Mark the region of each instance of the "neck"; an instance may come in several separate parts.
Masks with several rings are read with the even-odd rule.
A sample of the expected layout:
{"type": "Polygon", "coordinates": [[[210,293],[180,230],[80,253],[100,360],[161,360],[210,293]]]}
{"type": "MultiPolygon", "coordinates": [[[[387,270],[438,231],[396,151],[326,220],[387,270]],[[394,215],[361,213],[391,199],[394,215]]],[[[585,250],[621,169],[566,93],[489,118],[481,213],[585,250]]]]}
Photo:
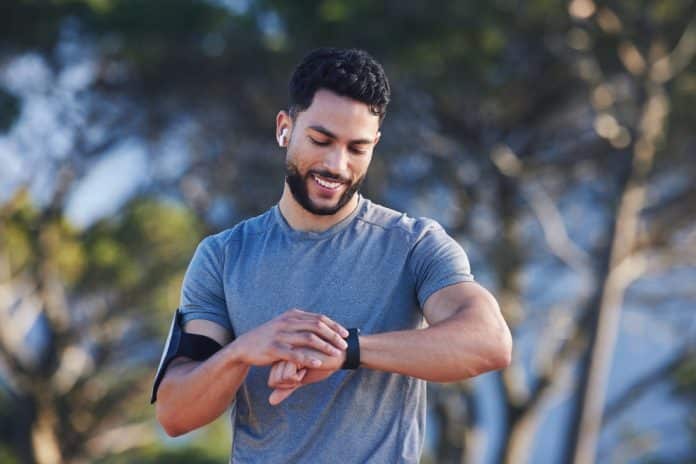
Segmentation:
{"type": "Polygon", "coordinates": [[[347,217],[354,211],[358,204],[358,193],[354,194],[348,203],[333,215],[318,215],[311,213],[303,208],[295,199],[286,182],[278,205],[283,216],[288,223],[293,229],[301,231],[323,232],[347,217]]]}

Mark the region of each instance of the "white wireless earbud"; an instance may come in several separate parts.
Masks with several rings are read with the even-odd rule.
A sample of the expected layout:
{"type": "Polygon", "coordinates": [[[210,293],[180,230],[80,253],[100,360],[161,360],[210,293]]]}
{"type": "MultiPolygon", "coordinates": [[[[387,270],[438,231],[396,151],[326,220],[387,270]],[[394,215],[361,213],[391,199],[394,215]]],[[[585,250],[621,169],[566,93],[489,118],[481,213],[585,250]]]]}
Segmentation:
{"type": "Polygon", "coordinates": [[[281,132],[281,134],[278,140],[279,146],[283,147],[286,146],[287,142],[287,128],[284,128],[281,132]]]}

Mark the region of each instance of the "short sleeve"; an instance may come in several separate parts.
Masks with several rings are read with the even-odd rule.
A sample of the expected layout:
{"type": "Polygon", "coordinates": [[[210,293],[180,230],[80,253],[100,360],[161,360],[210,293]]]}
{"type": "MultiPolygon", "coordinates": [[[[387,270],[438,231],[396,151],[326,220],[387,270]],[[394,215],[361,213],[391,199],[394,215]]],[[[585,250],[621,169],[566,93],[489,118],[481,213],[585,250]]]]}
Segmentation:
{"type": "Polygon", "coordinates": [[[447,286],[462,282],[469,282],[474,281],[467,255],[461,246],[435,221],[427,219],[424,227],[412,249],[409,259],[409,264],[415,280],[417,297],[421,308],[433,293],[447,286]]]}
{"type": "Polygon", "coordinates": [[[216,323],[224,327],[233,333],[233,329],[230,322],[224,293],[222,276],[223,270],[223,250],[215,236],[208,236],[198,246],[185,274],[181,292],[180,304],[179,308],[183,316],[183,323],[196,319],[205,319],[216,323]]]}

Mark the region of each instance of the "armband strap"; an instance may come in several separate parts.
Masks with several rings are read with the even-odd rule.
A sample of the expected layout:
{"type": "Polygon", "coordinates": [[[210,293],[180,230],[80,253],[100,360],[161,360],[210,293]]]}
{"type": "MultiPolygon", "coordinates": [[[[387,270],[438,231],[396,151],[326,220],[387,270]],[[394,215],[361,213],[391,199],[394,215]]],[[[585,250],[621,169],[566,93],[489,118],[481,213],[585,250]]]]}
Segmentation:
{"type": "Polygon", "coordinates": [[[187,333],[183,331],[182,318],[181,312],[177,309],[172,321],[170,329],[154,382],[151,398],[151,404],[155,402],[157,398],[157,391],[168,366],[174,358],[182,356],[189,358],[195,361],[202,361],[207,359],[221,349],[221,345],[211,338],[201,335],[187,333]]]}

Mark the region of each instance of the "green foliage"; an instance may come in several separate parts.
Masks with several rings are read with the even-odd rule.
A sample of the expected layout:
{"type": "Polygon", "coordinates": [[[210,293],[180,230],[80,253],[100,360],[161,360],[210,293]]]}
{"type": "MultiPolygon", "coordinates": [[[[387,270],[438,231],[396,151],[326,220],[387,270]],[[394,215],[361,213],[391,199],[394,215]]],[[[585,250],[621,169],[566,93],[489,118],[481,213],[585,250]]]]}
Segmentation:
{"type": "Polygon", "coordinates": [[[144,463],[176,463],[207,464],[225,462],[229,459],[230,445],[230,430],[228,413],[224,413],[221,417],[201,430],[196,431],[179,438],[164,440],[152,445],[143,447],[122,453],[117,453],[100,459],[94,462],[99,464],[144,463]]]}
{"type": "Polygon", "coordinates": [[[61,218],[46,217],[38,212],[32,204],[26,192],[21,191],[0,210],[2,236],[0,238],[0,252],[7,256],[10,266],[10,273],[15,274],[27,268],[34,268],[40,264],[46,269],[53,270],[61,275],[66,285],[73,285],[81,276],[85,266],[85,258],[83,248],[76,231],[61,218]]]}
{"type": "Polygon", "coordinates": [[[681,0],[662,0],[655,2],[650,2],[648,6],[647,10],[654,21],[658,23],[667,24],[680,19],[680,16],[684,14],[685,8],[689,6],[688,2],[681,0]]]}
{"type": "Polygon", "coordinates": [[[204,450],[197,448],[185,448],[178,450],[164,450],[152,448],[109,457],[95,461],[95,464],[129,464],[135,462],[143,464],[157,464],[161,463],[182,464],[219,464],[221,462],[221,457],[212,457],[204,450]]]}
{"type": "Polygon", "coordinates": [[[186,266],[196,246],[202,237],[203,227],[193,213],[181,205],[152,198],[139,198],[128,204],[120,215],[102,221],[86,232],[82,240],[87,258],[87,263],[83,277],[79,284],[81,291],[94,291],[98,289],[112,289],[129,296],[127,300],[162,316],[151,321],[157,327],[166,330],[166,320],[178,303],[180,286],[186,266]]]}
{"type": "Polygon", "coordinates": [[[78,231],[61,218],[47,217],[38,213],[25,192],[20,192],[0,210],[2,233],[0,237],[0,251],[8,257],[11,273],[15,274],[26,268],[33,268],[39,265],[56,271],[62,278],[65,285],[83,290],[94,290],[106,286],[122,291],[132,291],[147,286],[150,290],[161,291],[160,297],[165,299],[157,307],[172,307],[172,288],[181,277],[186,265],[202,234],[202,227],[193,214],[183,206],[154,199],[137,199],[125,208],[123,214],[117,218],[105,220],[85,232],[78,231]]]}
{"type": "Polygon", "coordinates": [[[9,201],[0,207],[0,249],[6,254],[9,264],[9,270],[10,274],[16,274],[22,269],[33,263],[33,254],[34,246],[28,229],[31,219],[36,216],[36,211],[32,206],[25,191],[20,191],[9,201]]]}
{"type": "MultiPolygon", "coordinates": [[[[137,198],[126,205],[119,215],[104,220],[85,230],[76,230],[56,210],[36,208],[26,191],[21,191],[0,207],[0,259],[9,263],[10,276],[36,283],[50,282],[51,289],[61,286],[69,297],[55,308],[69,307],[68,303],[108,295],[113,306],[108,314],[97,308],[85,314],[75,310],[74,327],[65,326],[60,319],[48,320],[46,329],[55,345],[46,348],[56,353],[58,359],[64,358],[68,346],[73,360],[68,362],[77,371],[85,369],[85,373],[70,380],[70,367],[48,367],[30,383],[24,376],[34,374],[22,370],[9,373],[17,376],[10,386],[25,388],[16,392],[26,398],[25,403],[0,403],[0,418],[17,413],[16,408],[32,409],[33,401],[43,401],[41,409],[56,408],[68,415],[58,434],[67,456],[82,453],[79,437],[95,433],[109,423],[127,423],[134,420],[147,421],[151,419],[153,410],[142,406],[148,403],[150,383],[154,365],[145,365],[143,360],[154,356],[143,350],[148,344],[148,337],[156,332],[161,339],[176,304],[185,267],[202,235],[203,228],[193,213],[183,205],[151,197],[137,198]],[[26,386],[34,385],[41,392],[38,400],[26,386]],[[79,356],[88,356],[86,367],[82,367],[79,356]]],[[[10,451],[0,448],[1,462],[11,462],[10,451]]],[[[0,426],[0,446],[11,435],[0,426]]],[[[162,461],[155,457],[149,462],[167,462],[170,455],[165,455],[162,461]]],[[[3,372],[2,385],[7,381],[3,372]]]]}
{"type": "Polygon", "coordinates": [[[674,372],[673,377],[675,392],[680,395],[685,396],[696,397],[696,355],[686,356],[674,372]]]}
{"type": "Polygon", "coordinates": [[[19,461],[13,453],[11,449],[3,445],[0,445],[0,461],[4,464],[19,464],[19,461]]]}

